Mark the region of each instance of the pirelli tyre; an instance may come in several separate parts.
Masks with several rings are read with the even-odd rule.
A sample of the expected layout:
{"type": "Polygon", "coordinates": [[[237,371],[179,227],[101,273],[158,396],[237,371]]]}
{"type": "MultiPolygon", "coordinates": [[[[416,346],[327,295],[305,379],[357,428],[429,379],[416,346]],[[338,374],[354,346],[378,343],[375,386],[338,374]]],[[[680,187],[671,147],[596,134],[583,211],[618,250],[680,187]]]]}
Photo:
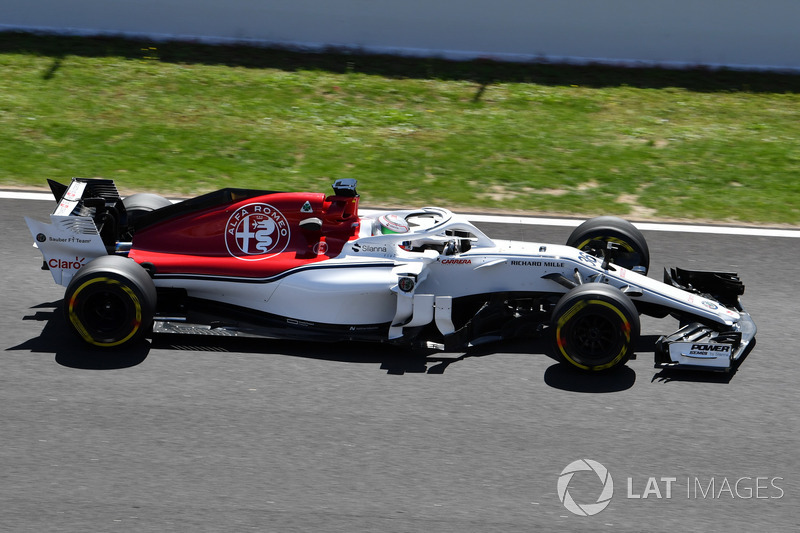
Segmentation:
{"type": "Polygon", "coordinates": [[[103,348],[111,348],[138,342],[151,330],[156,302],[156,289],[150,277],[142,267],[130,259],[119,256],[103,256],[91,261],[79,270],[67,287],[64,300],[64,310],[68,324],[78,336],[91,345],[103,348]]]}
{"type": "Polygon", "coordinates": [[[158,195],[150,193],[136,193],[123,199],[123,203],[128,219],[128,225],[134,224],[137,219],[142,215],[173,204],[169,200],[158,195]]]}
{"type": "Polygon", "coordinates": [[[557,355],[562,361],[581,370],[593,372],[610,370],[625,364],[631,356],[640,331],[639,315],[632,301],[617,288],[601,283],[587,283],[574,288],[561,297],[554,309],[552,317],[552,328],[554,332],[554,348],[557,355]]]}
{"type": "Polygon", "coordinates": [[[616,248],[612,253],[612,263],[619,265],[630,270],[641,266],[645,275],[649,269],[650,258],[648,246],[643,234],[630,222],[620,218],[611,216],[603,216],[590,219],[584,222],[573,231],[565,244],[599,257],[602,255],[599,248],[604,244],[612,243],[616,248]]]}

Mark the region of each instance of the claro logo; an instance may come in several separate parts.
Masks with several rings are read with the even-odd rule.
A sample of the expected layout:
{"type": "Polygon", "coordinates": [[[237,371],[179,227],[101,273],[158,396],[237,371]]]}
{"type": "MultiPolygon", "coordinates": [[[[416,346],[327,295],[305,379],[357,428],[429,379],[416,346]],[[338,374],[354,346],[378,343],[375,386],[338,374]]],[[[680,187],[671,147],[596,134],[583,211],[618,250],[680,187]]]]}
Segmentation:
{"type": "Polygon", "coordinates": [[[52,269],[57,269],[78,270],[85,264],[86,258],[78,258],[77,256],[72,260],[68,260],[57,258],[53,258],[48,261],[48,267],[52,269]]]}

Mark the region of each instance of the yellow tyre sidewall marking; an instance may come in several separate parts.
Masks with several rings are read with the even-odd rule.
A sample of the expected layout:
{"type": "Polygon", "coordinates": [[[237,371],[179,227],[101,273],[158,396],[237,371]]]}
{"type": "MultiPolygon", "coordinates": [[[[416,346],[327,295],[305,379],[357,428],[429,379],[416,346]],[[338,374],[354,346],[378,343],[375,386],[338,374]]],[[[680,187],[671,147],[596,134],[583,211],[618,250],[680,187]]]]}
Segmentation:
{"type": "Polygon", "coordinates": [[[601,236],[587,239],[575,247],[582,251],[586,245],[593,240],[601,240],[605,242],[613,242],[622,246],[626,250],[631,253],[635,251],[631,245],[627,242],[619,238],[607,236],[601,236]]]}
{"type": "Polygon", "coordinates": [[[83,339],[89,343],[101,347],[112,347],[120,345],[131,339],[137,332],[141,326],[142,318],[142,309],[139,299],[130,287],[121,283],[117,280],[105,277],[98,277],[87,281],[80,285],[77,290],[73,293],[68,303],[68,314],[70,321],[83,339]],[[127,294],[134,306],[135,312],[134,326],[129,334],[121,340],[110,342],[100,342],[93,338],[82,323],[75,312],[75,304],[80,293],[85,289],[96,283],[102,283],[115,286],[121,289],[127,294]]]}
{"type": "Polygon", "coordinates": [[[559,318],[556,331],[556,343],[561,354],[573,365],[584,370],[599,371],[610,368],[618,363],[624,357],[627,352],[631,337],[631,324],[625,315],[615,306],[608,302],[600,300],[580,300],[571,308],[559,318]],[[623,323],[623,330],[626,336],[628,342],[623,344],[621,351],[609,362],[602,365],[592,367],[579,363],[569,356],[565,349],[561,334],[562,328],[581,310],[590,305],[595,304],[604,306],[613,311],[619,316],[623,323]]]}

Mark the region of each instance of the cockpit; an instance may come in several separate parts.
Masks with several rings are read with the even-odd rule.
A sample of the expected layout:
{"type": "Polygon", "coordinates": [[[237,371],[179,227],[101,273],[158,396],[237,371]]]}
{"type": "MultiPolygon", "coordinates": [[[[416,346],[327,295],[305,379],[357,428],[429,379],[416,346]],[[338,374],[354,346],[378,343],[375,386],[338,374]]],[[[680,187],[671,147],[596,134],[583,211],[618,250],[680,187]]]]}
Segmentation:
{"type": "Polygon", "coordinates": [[[410,252],[423,252],[427,250],[434,250],[440,254],[449,255],[466,252],[476,246],[487,247],[494,246],[494,242],[465,219],[445,209],[436,207],[425,207],[420,209],[396,211],[362,216],[360,238],[372,237],[379,241],[396,243],[403,250],[410,252]]]}

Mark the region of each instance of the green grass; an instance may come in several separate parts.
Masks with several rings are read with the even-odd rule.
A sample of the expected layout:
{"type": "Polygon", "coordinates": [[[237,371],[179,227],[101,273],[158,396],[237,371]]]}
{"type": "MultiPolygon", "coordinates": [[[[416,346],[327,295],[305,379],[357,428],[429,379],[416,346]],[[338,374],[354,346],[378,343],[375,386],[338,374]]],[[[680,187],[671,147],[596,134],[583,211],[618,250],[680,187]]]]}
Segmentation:
{"type": "Polygon", "coordinates": [[[703,70],[679,71],[411,59],[331,53],[309,54],[254,48],[74,38],[0,33],[0,185],[42,186],[46,177],[66,181],[73,176],[114,178],[124,191],[161,191],[167,194],[192,194],[227,186],[288,190],[328,190],[334,178],[358,178],[363,205],[378,206],[436,204],[459,209],[578,215],[617,214],[640,220],[650,217],[800,225],[800,76],[703,70]]]}

